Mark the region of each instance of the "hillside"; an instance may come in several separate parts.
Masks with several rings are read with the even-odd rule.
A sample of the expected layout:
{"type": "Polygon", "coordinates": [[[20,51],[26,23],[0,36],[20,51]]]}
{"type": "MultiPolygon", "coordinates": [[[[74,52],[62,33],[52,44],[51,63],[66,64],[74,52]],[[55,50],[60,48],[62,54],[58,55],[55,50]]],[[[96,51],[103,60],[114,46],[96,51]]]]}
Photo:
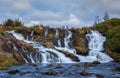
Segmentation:
{"type": "Polygon", "coordinates": [[[107,53],[113,58],[117,61],[120,61],[120,19],[118,18],[113,18],[110,20],[108,20],[101,23],[97,24],[93,27],[92,28],[92,29],[99,30],[102,34],[106,36],[107,39],[105,43],[105,49],[106,51],[105,52],[107,53]]]}
{"type": "MultiPolygon", "coordinates": [[[[73,61],[74,61],[78,62],[82,60],[78,58],[79,55],[86,56],[88,56],[89,52],[88,45],[88,41],[86,38],[87,31],[91,30],[97,30],[101,32],[107,38],[104,47],[105,47],[105,51],[104,52],[108,54],[116,61],[120,61],[120,30],[119,32],[120,26],[120,19],[116,18],[112,18],[114,19],[109,20],[99,23],[92,27],[86,28],[87,27],[80,29],[82,28],[73,28],[69,29],[59,28],[52,28],[41,25],[37,25],[33,27],[29,27],[19,26],[8,26],[4,25],[0,26],[0,65],[1,65],[0,67],[5,67],[18,64],[22,64],[26,62],[33,63],[34,63],[33,59],[37,58],[42,59],[41,54],[39,55],[37,51],[39,51],[38,50],[34,48],[31,44],[28,43],[23,40],[16,39],[13,35],[16,34],[16,36],[20,36],[22,35],[24,39],[31,41],[37,42],[44,46],[45,48],[45,50],[49,53],[47,54],[53,55],[49,57],[47,55],[47,58],[53,58],[52,56],[54,56],[55,62],[58,57],[54,51],[56,52],[60,52],[61,55],[65,55],[67,58],[65,59],[69,58],[73,61]],[[12,31],[12,32],[6,33],[4,32],[7,31],[12,31]],[[76,50],[76,54],[74,54],[74,48],[76,50]],[[15,47],[18,49],[17,51],[14,49],[15,47]],[[65,41],[66,39],[68,42],[67,44],[65,41]],[[8,62],[12,60],[12,62],[10,63],[8,62]],[[16,30],[14,32],[11,30],[16,30]],[[57,48],[58,46],[62,48],[57,48]],[[35,55],[36,57],[32,59],[35,55]],[[73,53],[70,53],[71,50],[73,53]],[[61,40],[60,41],[60,42],[57,41],[61,40]],[[65,48],[68,47],[67,49],[65,48]],[[59,32],[59,36],[58,34],[59,32]],[[13,43],[10,43],[11,42],[13,43]],[[60,43],[62,44],[59,44],[60,43]]],[[[41,49],[40,51],[43,52],[41,49]]],[[[41,63],[41,60],[40,61],[41,63]]]]}

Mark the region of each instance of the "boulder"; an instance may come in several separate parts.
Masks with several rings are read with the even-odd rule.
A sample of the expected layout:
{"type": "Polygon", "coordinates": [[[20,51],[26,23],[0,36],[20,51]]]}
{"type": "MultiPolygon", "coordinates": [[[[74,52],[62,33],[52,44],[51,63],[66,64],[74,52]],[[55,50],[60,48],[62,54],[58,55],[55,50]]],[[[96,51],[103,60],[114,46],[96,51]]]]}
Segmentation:
{"type": "Polygon", "coordinates": [[[84,70],[79,74],[85,76],[89,75],[90,74],[86,71],[84,70]]]}
{"type": "Polygon", "coordinates": [[[7,72],[10,74],[16,74],[20,72],[17,68],[16,70],[11,70],[7,72]]]}
{"type": "Polygon", "coordinates": [[[96,77],[99,78],[104,78],[104,75],[100,74],[96,74],[96,77]]]}
{"type": "Polygon", "coordinates": [[[98,61],[93,61],[93,64],[100,64],[100,62],[98,61]]]}
{"type": "Polygon", "coordinates": [[[71,58],[71,60],[78,62],[80,61],[78,57],[75,55],[67,51],[62,50],[58,50],[62,53],[66,55],[64,56],[71,58]]]}
{"type": "Polygon", "coordinates": [[[50,71],[44,72],[41,74],[50,75],[56,75],[58,73],[56,71],[52,71],[48,70],[50,71]]]}
{"type": "Polygon", "coordinates": [[[59,64],[55,67],[58,68],[63,68],[62,65],[59,64]]]}

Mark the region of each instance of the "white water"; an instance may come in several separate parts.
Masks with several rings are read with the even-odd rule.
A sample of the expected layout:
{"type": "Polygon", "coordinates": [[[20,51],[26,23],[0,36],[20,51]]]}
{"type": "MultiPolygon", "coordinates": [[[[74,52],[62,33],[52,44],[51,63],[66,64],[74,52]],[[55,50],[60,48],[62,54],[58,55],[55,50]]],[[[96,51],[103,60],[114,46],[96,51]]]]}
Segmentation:
{"type": "Polygon", "coordinates": [[[89,57],[93,57],[92,58],[101,62],[108,62],[114,60],[112,58],[105,54],[106,53],[100,52],[104,50],[103,45],[106,39],[107,38],[103,36],[97,31],[92,31],[91,29],[90,34],[89,32],[86,36],[89,42],[88,45],[89,50],[90,49],[89,53],[89,57]]]}
{"type": "MultiPolygon", "coordinates": [[[[36,47],[37,51],[32,53],[27,52],[30,54],[27,54],[27,56],[31,61],[33,63],[48,63],[52,62],[63,63],[74,63],[71,59],[65,56],[65,55],[58,51],[56,50],[63,50],[69,52],[73,54],[77,57],[79,58],[80,62],[92,62],[98,60],[96,61],[104,62],[108,62],[113,60],[113,59],[109,57],[109,56],[102,52],[100,52],[104,50],[103,45],[106,39],[105,37],[101,35],[98,31],[92,31],[91,29],[90,33],[87,33],[86,37],[88,40],[88,48],[90,49],[89,54],[88,56],[84,56],[76,54],[76,50],[68,44],[72,43],[71,42],[72,34],[72,32],[68,30],[66,30],[64,40],[64,47],[60,44],[62,44],[59,38],[58,42],[58,46],[55,46],[55,49],[44,47],[42,44],[37,42],[31,41],[24,39],[24,37],[20,34],[14,32],[16,31],[10,31],[7,33],[11,33],[15,38],[16,36],[16,39],[25,41],[25,42],[29,43],[34,46],[35,49],[36,47]]],[[[45,36],[47,37],[48,31],[47,29],[45,32],[45,36]]],[[[60,33],[56,30],[57,35],[56,33],[55,36],[56,37],[58,37],[58,33],[60,33]]],[[[34,37],[33,30],[31,33],[31,37],[34,37]]],[[[23,58],[25,61],[27,60],[23,57],[23,58]]]]}
{"type": "Polygon", "coordinates": [[[48,30],[47,28],[44,32],[46,38],[48,35],[48,30]]]}
{"type": "Polygon", "coordinates": [[[55,38],[59,38],[59,33],[58,29],[54,30],[56,31],[55,34],[55,38]]]}
{"type": "Polygon", "coordinates": [[[35,40],[34,39],[34,31],[33,29],[30,35],[31,37],[31,41],[35,40]]]}
{"type": "MultiPolygon", "coordinates": [[[[31,54],[33,53],[27,54],[27,56],[31,61],[33,63],[38,63],[41,61],[43,63],[49,63],[51,59],[53,61],[51,62],[56,62],[61,63],[59,62],[64,63],[73,63],[73,61],[69,58],[65,56],[65,55],[54,49],[48,48],[47,48],[43,46],[39,43],[39,44],[33,41],[29,41],[25,39],[24,38],[21,34],[17,33],[14,31],[8,31],[10,32],[6,32],[13,35],[16,39],[25,41],[26,42],[34,46],[34,48],[38,49],[39,52],[42,57],[39,62],[38,62],[38,58],[37,60],[38,57],[36,57],[33,55],[31,54]],[[49,55],[49,59],[48,57],[49,55]]],[[[25,51],[24,48],[23,50],[25,51]]]]}
{"type": "Polygon", "coordinates": [[[71,53],[76,54],[76,50],[75,49],[70,47],[70,45],[69,45],[71,41],[70,38],[72,38],[72,32],[68,30],[65,32],[64,45],[64,47],[61,46],[61,43],[59,39],[58,42],[58,46],[59,47],[55,46],[56,49],[61,50],[67,51],[71,53]]]}

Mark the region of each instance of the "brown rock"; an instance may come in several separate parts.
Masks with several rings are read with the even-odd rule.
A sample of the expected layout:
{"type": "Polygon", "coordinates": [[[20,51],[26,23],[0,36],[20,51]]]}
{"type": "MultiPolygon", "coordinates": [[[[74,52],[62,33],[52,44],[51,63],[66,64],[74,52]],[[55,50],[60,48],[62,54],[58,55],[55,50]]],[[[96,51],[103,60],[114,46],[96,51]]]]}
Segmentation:
{"type": "Polygon", "coordinates": [[[48,66],[53,67],[53,64],[48,64],[48,66]]]}
{"type": "Polygon", "coordinates": [[[93,61],[93,64],[100,64],[100,62],[98,61],[93,61]]]}
{"type": "Polygon", "coordinates": [[[11,74],[16,74],[20,72],[20,71],[16,69],[17,70],[12,70],[7,73],[11,74]]]}
{"type": "Polygon", "coordinates": [[[100,74],[96,74],[96,77],[99,78],[104,78],[104,75],[100,74]]]}
{"type": "Polygon", "coordinates": [[[71,60],[78,62],[80,61],[78,57],[75,55],[69,52],[62,50],[58,50],[62,53],[66,55],[64,56],[71,58],[71,60]]]}
{"type": "Polygon", "coordinates": [[[53,42],[45,42],[43,45],[49,48],[54,48],[54,46],[53,42]]]}
{"type": "Polygon", "coordinates": [[[30,65],[34,66],[38,66],[34,63],[30,63],[30,65]]]}
{"type": "Polygon", "coordinates": [[[50,75],[56,75],[58,73],[55,71],[48,71],[41,74],[50,75]]]}
{"type": "Polygon", "coordinates": [[[79,74],[86,76],[90,74],[88,72],[84,70],[85,71],[83,71],[79,74]]]}
{"type": "Polygon", "coordinates": [[[62,65],[59,64],[55,67],[58,68],[63,68],[62,65]]]}

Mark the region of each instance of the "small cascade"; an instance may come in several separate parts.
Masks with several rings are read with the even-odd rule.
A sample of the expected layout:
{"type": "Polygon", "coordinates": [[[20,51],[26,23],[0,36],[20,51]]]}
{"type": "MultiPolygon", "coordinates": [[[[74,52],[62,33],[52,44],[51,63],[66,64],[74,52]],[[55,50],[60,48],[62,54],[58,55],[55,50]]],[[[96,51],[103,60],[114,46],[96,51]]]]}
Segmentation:
{"type": "Polygon", "coordinates": [[[89,53],[89,57],[91,57],[95,59],[96,61],[96,59],[101,62],[108,62],[114,60],[112,58],[105,54],[106,53],[100,52],[104,50],[103,45],[106,39],[107,38],[103,36],[97,31],[90,30],[90,33],[87,34],[86,37],[87,38],[89,43],[88,44],[88,48],[90,49],[89,53]]]}
{"type": "Polygon", "coordinates": [[[58,43],[58,47],[62,47],[61,44],[61,40],[60,39],[56,42],[58,43]]]}
{"type": "Polygon", "coordinates": [[[64,47],[61,46],[61,42],[62,41],[58,40],[58,46],[59,47],[55,46],[56,49],[61,50],[67,51],[73,54],[76,54],[76,50],[69,45],[71,41],[72,36],[72,32],[67,29],[65,33],[64,42],[64,47]]]}
{"type": "Polygon", "coordinates": [[[58,29],[55,29],[56,33],[55,31],[55,38],[59,38],[59,33],[58,29]]]}
{"type": "Polygon", "coordinates": [[[64,43],[66,48],[70,48],[69,43],[70,43],[70,39],[72,36],[72,32],[67,30],[65,33],[64,43]]]}
{"type": "Polygon", "coordinates": [[[46,39],[48,35],[48,30],[47,28],[44,32],[46,39]]]}
{"type": "Polygon", "coordinates": [[[33,29],[30,35],[31,39],[32,42],[34,39],[34,31],[33,29]]]}
{"type": "Polygon", "coordinates": [[[18,49],[12,41],[13,47],[13,49],[18,52],[25,62],[26,63],[28,63],[27,59],[26,59],[18,49]]]}

